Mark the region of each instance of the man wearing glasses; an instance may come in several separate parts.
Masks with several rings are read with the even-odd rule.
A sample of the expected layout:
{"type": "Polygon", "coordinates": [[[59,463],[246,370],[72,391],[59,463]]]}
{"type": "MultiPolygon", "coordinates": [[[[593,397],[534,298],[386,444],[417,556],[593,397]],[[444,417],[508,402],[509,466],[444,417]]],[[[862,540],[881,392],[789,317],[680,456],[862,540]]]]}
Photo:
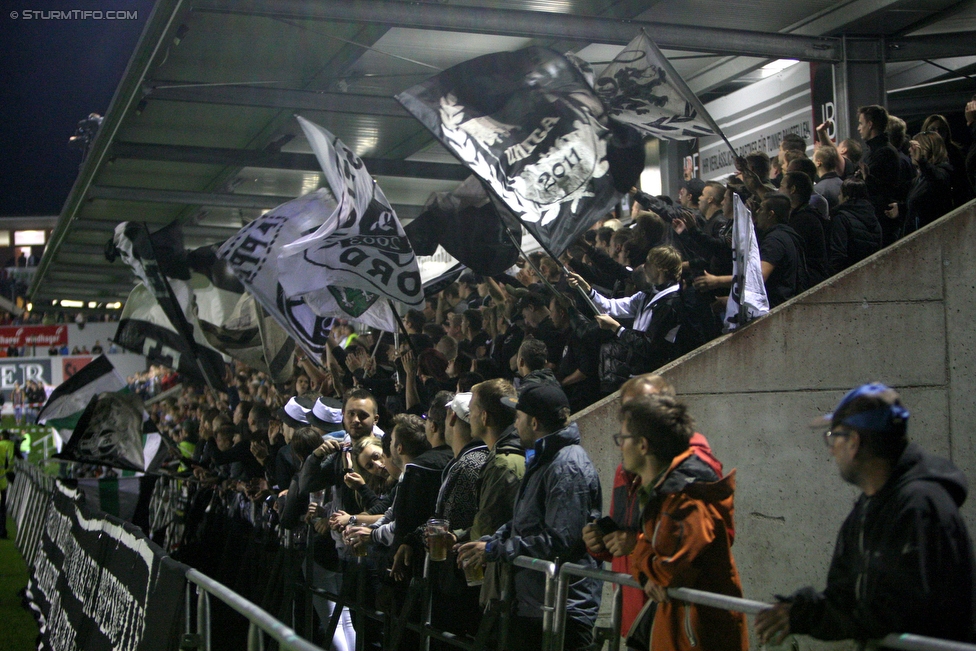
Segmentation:
{"type": "Polygon", "coordinates": [[[755,627],[761,641],[779,643],[789,634],[805,634],[824,640],[881,638],[890,633],[908,633],[971,642],[974,634],[974,558],[971,542],[959,510],[967,495],[967,479],[950,461],[930,455],[906,438],[909,413],[894,390],[880,383],[862,385],[845,395],[833,413],[825,417],[831,427],[825,434],[826,444],[836,462],[842,478],[863,491],[839,533],[824,592],[805,587],[756,617],[755,627]]]}

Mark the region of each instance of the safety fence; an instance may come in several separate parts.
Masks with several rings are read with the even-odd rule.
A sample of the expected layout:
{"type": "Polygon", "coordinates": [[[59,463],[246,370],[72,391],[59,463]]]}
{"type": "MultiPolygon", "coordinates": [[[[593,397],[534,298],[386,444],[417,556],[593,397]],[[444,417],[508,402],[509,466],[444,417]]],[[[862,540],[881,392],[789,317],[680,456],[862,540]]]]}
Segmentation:
{"type": "MultiPolygon", "coordinates": [[[[378,610],[370,592],[376,587],[366,559],[347,561],[343,573],[343,588],[337,593],[322,590],[286,571],[280,579],[306,597],[304,609],[290,609],[273,614],[198,570],[174,562],[132,526],[84,507],[78,492],[50,477],[38,467],[18,461],[10,495],[11,511],[17,522],[16,542],[32,574],[27,592],[40,606],[34,608],[47,649],[57,647],[79,630],[114,649],[142,648],[211,650],[215,645],[211,630],[226,631],[212,616],[213,600],[247,620],[247,651],[263,651],[268,644],[287,651],[321,651],[307,639],[313,637],[312,596],[321,596],[337,604],[330,619],[324,623],[326,640],[332,640],[343,606],[351,610],[357,634],[357,650],[365,648],[370,621],[382,623],[382,642],[385,649],[396,649],[407,641],[426,651],[432,640],[466,651],[510,648],[511,581],[503,582],[500,601],[488,608],[474,636],[459,636],[431,625],[432,584],[429,559],[425,559],[423,576],[412,578],[396,609],[378,610]],[[130,622],[74,622],[81,609],[71,610],[71,593],[78,589],[78,577],[93,569],[74,566],[96,562],[102,590],[124,566],[128,584],[114,590],[112,598],[137,604],[126,612],[142,612],[139,640],[132,635],[130,622]],[[134,571],[140,558],[147,564],[142,582],[134,571]],[[57,590],[57,599],[48,600],[44,597],[57,590]],[[113,562],[119,552],[133,552],[113,562]]],[[[543,651],[561,651],[566,631],[569,586],[574,577],[590,578],[614,585],[607,642],[609,651],[619,651],[622,586],[641,589],[632,576],[573,564],[518,557],[513,564],[518,571],[540,572],[544,575],[543,651]]],[[[685,588],[668,589],[670,599],[755,615],[771,604],[685,588]]],[[[911,651],[976,651],[976,645],[905,634],[893,634],[877,642],[876,646],[911,651]]],[[[311,571],[312,548],[304,556],[311,571]]]]}

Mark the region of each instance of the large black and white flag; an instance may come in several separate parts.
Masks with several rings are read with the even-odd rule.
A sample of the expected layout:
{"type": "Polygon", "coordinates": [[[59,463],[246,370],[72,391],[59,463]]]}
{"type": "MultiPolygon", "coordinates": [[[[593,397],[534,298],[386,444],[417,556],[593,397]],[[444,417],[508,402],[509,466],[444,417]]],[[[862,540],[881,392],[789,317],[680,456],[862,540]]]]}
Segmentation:
{"type": "Polygon", "coordinates": [[[138,396],[127,391],[101,393],[92,397],[78,421],[72,434],[55,458],[82,463],[98,465],[138,472],[158,473],[170,470],[171,461],[180,459],[179,452],[169,440],[158,433],[144,408],[142,401],[138,396]]]}
{"type": "Polygon", "coordinates": [[[430,195],[423,212],[404,228],[417,255],[433,255],[438,246],[443,246],[446,251],[465,266],[478,274],[492,276],[500,274],[515,264],[518,258],[522,226],[506,207],[491,200],[482,183],[477,177],[471,176],[451,192],[437,192],[430,195]]]}
{"type": "Polygon", "coordinates": [[[605,106],[609,116],[616,121],[630,125],[646,135],[662,139],[692,139],[703,136],[717,135],[721,132],[697,97],[689,88],[664,55],[643,30],[595,80],[595,89],[605,106]]]}
{"type": "Polygon", "coordinates": [[[579,70],[561,54],[539,47],[530,47],[518,51],[490,54],[459,64],[403,92],[395,98],[435,135],[437,139],[476,175],[549,251],[559,256],[576,237],[613,208],[620,196],[614,184],[608,157],[609,129],[600,122],[605,117],[602,103],[579,70]]]}
{"type": "MultiPolygon", "coordinates": [[[[125,303],[114,339],[120,347],[145,356],[154,364],[159,364],[175,370],[185,377],[198,383],[205,383],[205,377],[197,360],[202,359],[204,368],[217,369],[223,365],[224,361],[220,353],[209,346],[200,328],[193,328],[193,340],[188,340],[175,327],[151,290],[142,283],[138,283],[130,293],[125,303]]],[[[189,306],[191,299],[189,286],[185,283],[171,283],[178,303],[189,306]]]]}
{"type": "Polygon", "coordinates": [[[37,419],[38,423],[54,427],[63,441],[67,442],[70,438],[92,398],[101,393],[119,391],[126,387],[125,379],[118,373],[107,356],[101,355],[86,365],[80,370],[55,388],[38,414],[37,419]]]}
{"type": "MultiPolygon", "coordinates": [[[[193,311],[190,307],[193,299],[192,291],[186,281],[190,279],[179,224],[175,222],[151,236],[145,224],[124,222],[116,226],[110,260],[117,254],[129,265],[155,300],[169,327],[180,341],[172,341],[169,350],[178,352],[174,365],[168,364],[190,379],[205,383],[217,390],[227,390],[223,379],[225,366],[221,354],[210,347],[200,329],[191,322],[193,311]]],[[[141,349],[134,348],[131,333],[120,323],[117,341],[120,345],[153,358],[161,342],[147,343],[144,337],[141,349]]]]}
{"type": "MultiPolygon", "coordinates": [[[[116,340],[122,347],[147,356],[155,363],[166,365],[202,382],[198,365],[193,361],[195,356],[209,357],[205,367],[219,368],[224,355],[238,360],[257,370],[269,373],[276,382],[283,382],[291,377],[294,342],[256,303],[229,269],[226,262],[217,258],[214,245],[188,251],[183,248],[182,229],[177,221],[148,236],[159,268],[172,291],[183,317],[192,328],[196,351],[192,349],[144,282],[135,289],[126,303],[116,340]]],[[[138,265],[140,261],[116,251],[127,261],[138,265]]],[[[141,278],[145,271],[134,268],[141,278]]]]}
{"type": "Polygon", "coordinates": [[[423,304],[423,289],[418,263],[401,224],[379,187],[372,180],[360,159],[328,131],[299,117],[300,122],[330,185],[286,203],[244,227],[221,247],[217,255],[227,261],[237,277],[254,297],[309,353],[321,358],[331,319],[338,316],[390,331],[396,328],[390,300],[415,308],[423,304]]]}
{"type": "Polygon", "coordinates": [[[751,212],[738,195],[734,193],[733,254],[733,283],[727,303],[725,322],[727,330],[733,330],[747,322],[764,315],[770,310],[762,272],[760,253],[751,212]]]}
{"type": "Polygon", "coordinates": [[[187,263],[191,271],[190,285],[194,296],[194,313],[203,335],[211,347],[257,370],[268,373],[276,383],[283,383],[292,377],[295,342],[246,290],[234,275],[226,261],[216,257],[217,246],[206,246],[187,252],[187,263]]]}

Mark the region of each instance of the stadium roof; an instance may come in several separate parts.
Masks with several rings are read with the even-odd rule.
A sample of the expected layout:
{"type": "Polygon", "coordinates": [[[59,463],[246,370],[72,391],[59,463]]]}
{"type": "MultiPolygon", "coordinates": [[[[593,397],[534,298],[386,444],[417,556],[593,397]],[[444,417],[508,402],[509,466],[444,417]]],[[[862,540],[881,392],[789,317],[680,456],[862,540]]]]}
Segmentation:
{"type": "Polygon", "coordinates": [[[479,55],[536,44],[578,54],[599,69],[644,27],[694,89],[706,102],[760,79],[764,68],[786,59],[832,62],[847,58],[884,63],[889,99],[904,116],[959,108],[974,86],[964,75],[976,68],[976,2],[952,0],[739,0],[527,0],[418,2],[323,0],[158,0],[66,203],[30,291],[34,304],[42,307],[63,298],[105,303],[125,300],[135,280],[122,263],[107,263],[102,251],[120,221],[143,221],[160,226],[180,219],[190,247],[221,241],[266,210],[318,187],[324,180],[293,115],[300,114],[332,131],[362,157],[403,219],[413,218],[431,191],[450,190],[468,174],[391,96],[440,70],[479,55]]]}

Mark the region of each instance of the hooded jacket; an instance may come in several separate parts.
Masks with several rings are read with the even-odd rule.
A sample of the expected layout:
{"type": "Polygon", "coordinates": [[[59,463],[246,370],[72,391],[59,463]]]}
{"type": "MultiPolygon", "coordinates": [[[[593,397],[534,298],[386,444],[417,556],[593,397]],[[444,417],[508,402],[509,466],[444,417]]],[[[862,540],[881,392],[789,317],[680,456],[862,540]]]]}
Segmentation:
{"type": "MultiPolygon", "coordinates": [[[[664,477],[652,488],[643,512],[643,532],[631,557],[633,576],[643,584],[649,581],[663,587],[687,587],[737,597],[742,597],[741,583],[731,549],[732,542],[735,476],[734,470],[722,479],[690,449],[674,458],[664,477]]],[[[710,651],[746,651],[749,647],[745,614],[671,600],[657,605],[649,648],[653,650],[689,651],[703,649],[710,651]]]]}
{"type": "MultiPolygon", "coordinates": [[[[485,551],[487,561],[512,563],[519,555],[551,561],[574,563],[596,569],[597,563],[587,552],[582,536],[585,523],[600,518],[602,499],[598,473],[581,445],[578,425],[571,424],[536,441],[516,498],[512,520],[501,527],[491,536],[481,539],[487,543],[485,551]]],[[[602,583],[596,580],[575,577],[569,586],[566,616],[591,627],[595,622],[602,596],[602,583]]],[[[516,568],[514,572],[514,591],[517,602],[517,614],[522,617],[541,618],[545,577],[541,572],[516,568]]]]}
{"type": "MultiPolygon", "coordinates": [[[[625,470],[622,465],[618,465],[615,474],[610,504],[610,516],[621,529],[638,532],[642,529],[642,511],[639,505],[638,493],[641,483],[641,477],[625,470]]],[[[646,597],[643,591],[622,585],[623,601],[621,612],[621,634],[625,637],[646,601],[646,597]]],[[[691,436],[690,445],[696,456],[712,469],[719,478],[723,475],[723,465],[714,455],[706,438],[701,434],[696,432],[691,436]]],[[[610,562],[612,571],[631,575],[631,556],[614,556],[607,551],[596,553],[590,551],[591,555],[599,561],[610,562]]]]}
{"type": "Polygon", "coordinates": [[[831,274],[836,274],[880,250],[882,242],[882,231],[871,203],[865,198],[846,201],[838,206],[831,221],[831,228],[828,244],[828,255],[831,274]]]}
{"type": "Polygon", "coordinates": [[[888,481],[874,496],[861,495],[839,533],[824,592],[820,594],[808,586],[791,596],[790,631],[826,640],[882,638],[889,633],[911,633],[972,643],[974,631],[974,560],[971,542],[959,510],[968,495],[966,477],[950,461],[927,454],[917,444],[909,444],[899,459],[888,481]]]}
{"type": "MultiPolygon", "coordinates": [[[[459,542],[475,540],[494,534],[496,530],[512,518],[514,504],[520,483],[525,471],[525,453],[513,424],[504,430],[487,455],[479,475],[477,487],[477,510],[471,528],[466,531],[455,531],[459,542]]],[[[509,568],[503,564],[489,562],[485,570],[485,577],[480,597],[480,603],[485,606],[491,600],[500,598],[509,568]]]]}

